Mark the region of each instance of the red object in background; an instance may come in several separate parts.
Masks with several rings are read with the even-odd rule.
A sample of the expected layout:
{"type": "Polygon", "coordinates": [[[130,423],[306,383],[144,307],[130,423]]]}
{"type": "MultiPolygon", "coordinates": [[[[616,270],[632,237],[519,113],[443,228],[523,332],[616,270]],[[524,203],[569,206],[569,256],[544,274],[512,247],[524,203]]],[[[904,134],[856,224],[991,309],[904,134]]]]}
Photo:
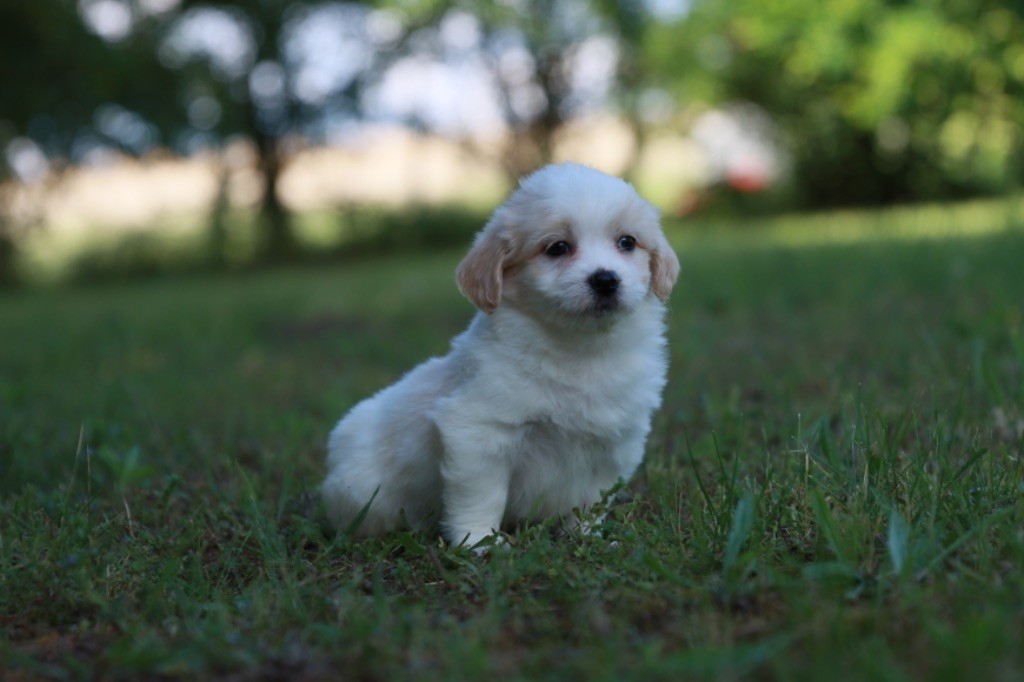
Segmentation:
{"type": "Polygon", "coordinates": [[[755,193],[767,189],[770,183],[768,175],[759,169],[751,167],[743,169],[730,170],[726,176],[726,184],[733,190],[743,193],[755,193]]]}

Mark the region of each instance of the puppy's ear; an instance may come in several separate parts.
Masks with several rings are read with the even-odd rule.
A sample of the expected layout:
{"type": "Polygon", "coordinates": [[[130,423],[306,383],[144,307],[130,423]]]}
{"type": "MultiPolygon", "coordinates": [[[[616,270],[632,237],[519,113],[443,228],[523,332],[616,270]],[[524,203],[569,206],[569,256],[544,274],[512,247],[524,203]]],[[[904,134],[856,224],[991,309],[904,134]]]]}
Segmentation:
{"type": "Polygon", "coordinates": [[[456,275],[459,290],[477,307],[487,313],[493,312],[501,302],[503,272],[513,253],[513,246],[507,234],[495,224],[489,224],[477,236],[471,249],[457,268],[456,275]]]}
{"type": "Polygon", "coordinates": [[[662,301],[667,300],[677,280],[680,269],[679,259],[663,234],[659,232],[655,243],[650,253],[651,291],[662,301]]]}

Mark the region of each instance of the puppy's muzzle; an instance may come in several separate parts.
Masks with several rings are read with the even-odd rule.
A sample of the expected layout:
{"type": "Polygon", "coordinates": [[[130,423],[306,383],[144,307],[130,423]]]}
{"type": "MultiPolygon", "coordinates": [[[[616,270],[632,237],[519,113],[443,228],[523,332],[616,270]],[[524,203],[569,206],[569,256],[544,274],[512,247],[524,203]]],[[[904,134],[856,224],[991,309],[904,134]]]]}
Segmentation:
{"type": "Polygon", "coordinates": [[[594,294],[600,299],[610,299],[614,297],[618,291],[621,281],[619,277],[615,272],[605,269],[599,269],[590,275],[587,281],[594,294]]]}

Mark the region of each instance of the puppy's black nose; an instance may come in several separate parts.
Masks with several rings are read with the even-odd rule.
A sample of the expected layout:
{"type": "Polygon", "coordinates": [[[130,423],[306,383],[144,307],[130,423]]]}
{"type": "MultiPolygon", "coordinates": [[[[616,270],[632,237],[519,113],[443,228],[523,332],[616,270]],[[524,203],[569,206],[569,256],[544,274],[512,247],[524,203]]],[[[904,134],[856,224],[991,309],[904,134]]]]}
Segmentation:
{"type": "Polygon", "coordinates": [[[621,280],[615,272],[605,269],[600,269],[591,274],[588,280],[588,284],[597,296],[608,297],[614,295],[617,291],[621,280]]]}

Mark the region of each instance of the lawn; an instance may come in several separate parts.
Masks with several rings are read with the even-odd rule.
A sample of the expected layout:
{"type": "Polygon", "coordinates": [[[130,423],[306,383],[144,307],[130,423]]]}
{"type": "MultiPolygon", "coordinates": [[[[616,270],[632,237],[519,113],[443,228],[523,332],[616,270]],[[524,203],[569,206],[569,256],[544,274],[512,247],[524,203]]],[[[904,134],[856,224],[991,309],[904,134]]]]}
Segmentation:
{"type": "Polygon", "coordinates": [[[890,230],[880,216],[846,214],[739,227],[727,233],[671,229],[684,268],[670,311],[672,373],[641,472],[623,488],[596,535],[557,537],[547,525],[520,530],[509,549],[484,557],[411,532],[358,542],[327,529],[317,490],[328,429],[347,408],[446,346],[474,312],[455,290],[452,273],[460,252],[377,256],[358,262],[218,277],[199,275],[87,287],[38,289],[0,295],[0,668],[12,678],[448,679],[940,679],[1019,680],[1024,669],[1024,228],[928,230],[930,219],[915,213],[906,230],[890,230]]]}

